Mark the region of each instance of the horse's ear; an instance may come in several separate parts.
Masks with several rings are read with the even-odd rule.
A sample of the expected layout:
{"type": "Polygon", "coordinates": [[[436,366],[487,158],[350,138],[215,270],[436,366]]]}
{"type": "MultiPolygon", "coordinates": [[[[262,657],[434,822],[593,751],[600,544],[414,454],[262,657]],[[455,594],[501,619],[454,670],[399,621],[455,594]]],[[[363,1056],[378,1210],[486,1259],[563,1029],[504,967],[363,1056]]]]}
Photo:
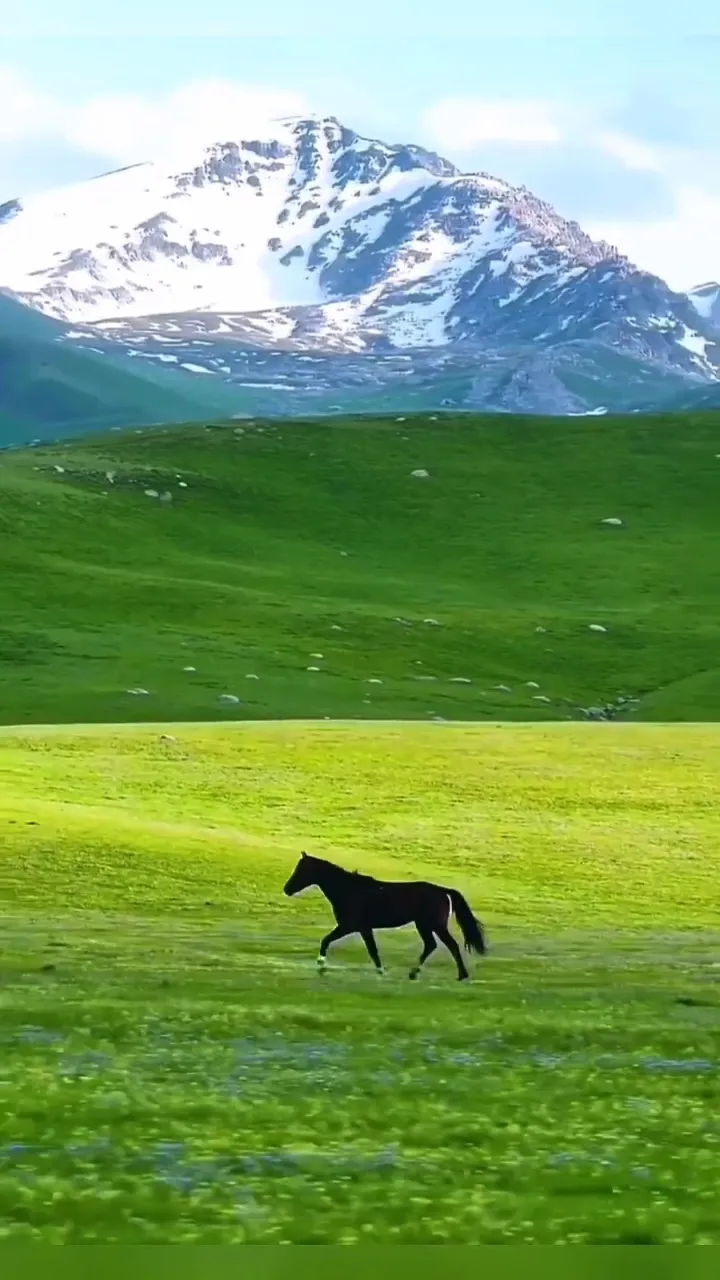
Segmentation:
{"type": "Polygon", "coordinates": [[[301,853],[301,858],[304,859],[308,856],[307,855],[304,851],[302,852],[301,853]]]}

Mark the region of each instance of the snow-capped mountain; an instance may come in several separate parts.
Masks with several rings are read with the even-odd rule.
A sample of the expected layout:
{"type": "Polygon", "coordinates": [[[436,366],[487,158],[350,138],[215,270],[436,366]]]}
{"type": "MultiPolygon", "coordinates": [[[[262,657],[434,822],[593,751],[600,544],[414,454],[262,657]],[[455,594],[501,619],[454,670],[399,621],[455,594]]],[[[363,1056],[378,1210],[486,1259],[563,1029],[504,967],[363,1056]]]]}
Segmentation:
{"type": "Polygon", "coordinates": [[[698,314],[715,328],[720,331],[720,282],[708,282],[691,289],[688,295],[698,314]]]}
{"type": "Polygon", "coordinates": [[[83,183],[0,206],[0,287],[49,315],[82,325],[102,323],[106,335],[140,317],[158,316],[156,337],[169,337],[189,317],[210,342],[242,333],[249,344],[299,351],[386,351],[474,344],[495,347],[531,343],[538,350],[576,342],[600,343],[667,370],[701,380],[718,376],[717,335],[693,299],[673,293],[661,280],[637,269],[611,246],[594,240],[527,190],[482,173],[464,175],[443,158],[414,145],[391,145],[361,137],[331,117],[279,121],[266,138],[217,143],[179,167],[145,162],[83,183]]]}

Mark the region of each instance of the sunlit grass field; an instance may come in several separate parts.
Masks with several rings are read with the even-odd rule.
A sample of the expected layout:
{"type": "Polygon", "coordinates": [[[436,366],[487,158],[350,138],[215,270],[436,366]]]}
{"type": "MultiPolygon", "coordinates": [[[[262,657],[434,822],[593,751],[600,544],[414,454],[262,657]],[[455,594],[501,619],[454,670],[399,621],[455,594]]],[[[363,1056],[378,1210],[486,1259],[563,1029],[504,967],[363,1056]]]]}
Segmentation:
{"type": "Polygon", "coordinates": [[[22,728],[0,733],[0,1239],[56,1242],[433,1243],[720,1243],[720,903],[719,732],[710,725],[296,724],[22,728]],[[473,962],[473,982],[459,985],[449,956],[438,951],[416,984],[406,976],[421,947],[413,929],[377,935],[389,973],[378,979],[359,939],[336,948],[324,979],[314,971],[318,940],[332,923],[328,906],[317,893],[287,901],[281,890],[301,848],[386,878],[427,877],[461,888],[486,926],[491,953],[473,962]]]}

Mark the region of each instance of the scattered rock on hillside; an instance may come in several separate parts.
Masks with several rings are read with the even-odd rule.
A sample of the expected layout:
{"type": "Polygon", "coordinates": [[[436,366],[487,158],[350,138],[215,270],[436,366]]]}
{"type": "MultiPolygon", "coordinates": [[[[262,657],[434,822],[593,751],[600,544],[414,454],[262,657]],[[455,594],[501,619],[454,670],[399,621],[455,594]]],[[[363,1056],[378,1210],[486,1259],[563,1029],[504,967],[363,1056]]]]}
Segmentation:
{"type": "Polygon", "coordinates": [[[382,679],[378,678],[368,678],[367,683],[376,684],[381,684],[383,683],[382,679]]]}
{"type": "Polygon", "coordinates": [[[601,521],[602,524],[610,526],[623,526],[623,521],[619,518],[614,517],[610,518],[606,518],[601,521]]]}
{"type": "Polygon", "coordinates": [[[309,666],[305,669],[309,672],[319,672],[320,668],[316,666],[309,666]]]}
{"type": "Polygon", "coordinates": [[[607,628],[601,624],[590,624],[588,629],[594,632],[604,633],[607,632],[607,628]]]}
{"type": "Polygon", "coordinates": [[[246,679],[250,679],[255,680],[259,679],[258,675],[253,673],[248,673],[245,677],[246,679]]]}
{"type": "Polygon", "coordinates": [[[537,695],[533,695],[533,700],[538,701],[545,703],[550,703],[551,699],[545,695],[541,695],[535,694],[537,695]]]}
{"type": "Polygon", "coordinates": [[[429,478],[429,473],[426,469],[418,468],[411,472],[412,477],[417,478],[429,478]]]}
{"type": "Polygon", "coordinates": [[[438,626],[440,625],[439,621],[433,618],[426,618],[422,621],[427,625],[438,626]]]}
{"type": "Polygon", "coordinates": [[[450,678],[450,683],[457,683],[468,684],[468,685],[472,683],[471,679],[464,677],[454,677],[450,678]]]}
{"type": "Polygon", "coordinates": [[[502,691],[511,694],[512,692],[512,688],[503,684],[499,684],[495,686],[494,685],[494,689],[498,691],[502,691]]]}
{"type": "Polygon", "coordinates": [[[546,628],[540,625],[538,625],[535,629],[536,633],[546,633],[546,628]]]}
{"type": "Polygon", "coordinates": [[[537,689],[540,687],[538,683],[534,681],[526,681],[525,683],[527,688],[537,689]]]}
{"type": "Polygon", "coordinates": [[[608,721],[614,719],[625,712],[634,710],[640,703],[640,698],[619,694],[614,698],[601,705],[589,707],[577,707],[576,710],[587,719],[608,721]]]}
{"type": "Polygon", "coordinates": [[[196,670],[195,666],[185,666],[183,669],[184,672],[195,672],[196,670]]]}
{"type": "Polygon", "coordinates": [[[139,696],[150,696],[147,690],[143,688],[133,688],[126,691],[129,695],[139,696]]]}
{"type": "Polygon", "coordinates": [[[144,492],[145,496],[155,499],[159,497],[158,491],[151,489],[145,489],[144,492]]]}
{"type": "Polygon", "coordinates": [[[219,701],[224,702],[235,704],[239,704],[240,700],[236,695],[226,693],[219,696],[219,701]]]}

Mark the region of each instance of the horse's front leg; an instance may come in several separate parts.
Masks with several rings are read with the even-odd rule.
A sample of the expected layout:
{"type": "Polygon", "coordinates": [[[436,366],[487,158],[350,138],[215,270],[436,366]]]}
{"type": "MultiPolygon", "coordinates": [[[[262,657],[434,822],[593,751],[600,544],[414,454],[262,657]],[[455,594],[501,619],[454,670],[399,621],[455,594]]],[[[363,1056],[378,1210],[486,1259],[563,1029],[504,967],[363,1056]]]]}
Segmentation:
{"type": "Polygon", "coordinates": [[[330,945],[353,932],[353,928],[338,924],[335,928],[322,939],[320,946],[317,962],[318,969],[320,973],[324,973],[327,965],[326,955],[330,945]]]}
{"type": "Polygon", "coordinates": [[[379,975],[383,975],[385,970],[380,957],[372,929],[368,929],[361,932],[361,935],[371,958],[379,975]]]}

